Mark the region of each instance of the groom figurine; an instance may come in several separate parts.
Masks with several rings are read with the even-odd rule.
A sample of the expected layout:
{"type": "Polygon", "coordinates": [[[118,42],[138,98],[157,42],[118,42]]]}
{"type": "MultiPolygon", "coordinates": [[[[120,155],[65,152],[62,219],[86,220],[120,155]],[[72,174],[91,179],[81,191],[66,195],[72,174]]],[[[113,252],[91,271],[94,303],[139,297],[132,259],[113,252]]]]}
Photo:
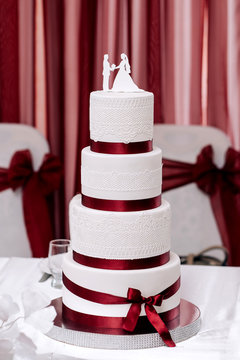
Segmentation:
{"type": "Polygon", "coordinates": [[[106,54],[104,55],[103,66],[103,74],[102,72],[103,78],[103,91],[109,91],[109,83],[110,71],[114,71],[116,67],[115,63],[114,65],[113,63],[111,67],[110,64],[108,60],[108,54],[106,54]]]}

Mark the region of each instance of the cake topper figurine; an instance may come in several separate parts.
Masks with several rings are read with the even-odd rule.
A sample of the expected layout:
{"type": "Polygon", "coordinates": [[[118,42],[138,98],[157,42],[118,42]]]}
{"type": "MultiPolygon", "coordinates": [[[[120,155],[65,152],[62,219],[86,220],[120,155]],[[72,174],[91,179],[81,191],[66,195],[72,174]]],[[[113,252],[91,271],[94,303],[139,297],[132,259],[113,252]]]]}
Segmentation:
{"type": "Polygon", "coordinates": [[[130,75],[131,71],[127,55],[123,53],[121,55],[121,61],[119,65],[117,66],[114,64],[110,65],[109,61],[108,60],[108,54],[104,54],[103,67],[103,91],[129,92],[142,91],[134,82],[130,75]],[[115,78],[112,89],[109,89],[109,82],[110,72],[116,70],[114,69],[119,69],[119,70],[115,78]]]}
{"type": "Polygon", "coordinates": [[[103,78],[103,90],[105,91],[109,91],[109,83],[110,71],[114,71],[114,70],[116,67],[115,63],[110,66],[110,64],[108,60],[108,54],[106,54],[104,55],[103,66],[103,74],[102,72],[103,78]]]}

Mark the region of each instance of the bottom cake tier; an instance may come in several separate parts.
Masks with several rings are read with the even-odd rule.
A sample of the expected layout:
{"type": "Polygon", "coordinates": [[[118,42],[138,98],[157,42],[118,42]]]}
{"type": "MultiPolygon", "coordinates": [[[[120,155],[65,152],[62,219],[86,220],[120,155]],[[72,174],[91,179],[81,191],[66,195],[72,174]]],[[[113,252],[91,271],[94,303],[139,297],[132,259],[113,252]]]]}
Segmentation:
{"type": "Polygon", "coordinates": [[[148,318],[148,305],[154,305],[157,314],[160,314],[162,321],[167,325],[168,329],[173,329],[178,325],[180,297],[180,261],[178,256],[172,252],[170,255],[170,261],[164,265],[152,268],[137,270],[112,270],[98,269],[81,265],[75,262],[72,258],[72,254],[68,253],[65,257],[63,265],[63,280],[64,284],[63,293],[63,320],[66,327],[83,331],[97,333],[123,335],[128,334],[130,330],[135,334],[156,332],[148,318]],[[134,315],[137,321],[137,325],[132,329],[125,329],[123,325],[130,311],[130,308],[134,302],[141,305],[134,305],[138,308],[139,312],[138,316],[134,315]]]}

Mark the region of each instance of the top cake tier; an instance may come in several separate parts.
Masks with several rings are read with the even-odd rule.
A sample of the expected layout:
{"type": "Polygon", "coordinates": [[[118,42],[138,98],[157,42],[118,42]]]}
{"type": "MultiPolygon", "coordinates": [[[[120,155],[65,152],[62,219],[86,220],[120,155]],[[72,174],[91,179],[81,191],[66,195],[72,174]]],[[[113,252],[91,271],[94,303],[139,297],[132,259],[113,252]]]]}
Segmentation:
{"type": "Polygon", "coordinates": [[[152,140],[153,136],[153,104],[154,98],[152,93],[143,91],[141,92],[129,93],[96,91],[91,93],[90,98],[90,138],[95,141],[111,143],[129,143],[147,141],[152,140]]]}

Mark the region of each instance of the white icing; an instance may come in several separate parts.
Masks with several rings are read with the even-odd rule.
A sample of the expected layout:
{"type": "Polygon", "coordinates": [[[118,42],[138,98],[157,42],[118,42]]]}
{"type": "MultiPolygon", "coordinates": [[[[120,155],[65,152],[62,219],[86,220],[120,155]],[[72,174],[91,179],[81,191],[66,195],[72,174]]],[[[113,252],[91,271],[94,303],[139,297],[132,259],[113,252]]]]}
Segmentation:
{"type": "MultiPolygon", "coordinates": [[[[72,249],[81,254],[102,259],[140,259],[160,255],[170,250],[171,214],[170,206],[167,201],[162,200],[162,205],[157,208],[144,211],[126,212],[98,211],[85,207],[81,204],[81,195],[77,195],[70,201],[70,231],[72,243],[72,249]]],[[[82,193],[88,196],[102,199],[123,200],[133,200],[150,198],[161,194],[162,170],[162,155],[161,150],[155,147],[151,152],[139,154],[127,154],[121,155],[101,154],[93,152],[88,148],[83,149],[81,174],[82,182],[82,193]]],[[[121,142],[125,143],[152,140],[153,134],[153,94],[148,92],[128,93],[119,93],[98,91],[90,94],[90,136],[92,140],[104,142],[121,142]]],[[[171,253],[169,263],[155,268],[136,270],[107,270],[92,268],[76,263],[72,258],[72,253],[68,253],[64,258],[63,267],[64,274],[74,283],[85,288],[109,294],[126,297],[128,288],[130,287],[139,289],[144,297],[152,296],[164,290],[174,283],[180,277],[180,260],[176,254],[171,253]]],[[[130,304],[114,305],[104,305],[85,300],[75,295],[63,287],[63,303],[71,309],[87,314],[107,316],[126,316],[130,304]]],[[[167,311],[177,306],[180,302],[180,290],[171,297],[163,301],[161,307],[155,307],[158,312],[167,311]]],[[[140,315],[145,315],[144,305],[140,315]]]]}
{"type": "MultiPolygon", "coordinates": [[[[180,262],[179,258],[175,253],[171,253],[170,260],[167,264],[154,268],[138,270],[109,270],[97,269],[81,265],[72,260],[72,256],[70,252],[64,257],[63,268],[64,275],[73,282],[78,285],[88,289],[114,295],[126,297],[128,288],[132,287],[140,290],[142,295],[146,297],[154,295],[162,291],[174,283],[180,277],[180,262]]],[[[63,294],[63,301],[65,305],[74,310],[88,314],[112,316],[126,316],[128,310],[130,305],[101,305],[96,303],[81,299],[64,289],[63,294]]],[[[157,311],[161,312],[169,310],[177,306],[180,301],[180,290],[171,297],[163,302],[162,307],[156,307],[157,311]]],[[[145,314],[143,308],[142,315],[145,314]]]]}
{"type": "Polygon", "coordinates": [[[101,258],[114,259],[133,259],[150,257],[159,255],[170,250],[171,215],[170,204],[163,200],[161,206],[151,210],[131,212],[118,212],[94,210],[83,206],[81,203],[81,196],[77,195],[70,201],[70,232],[72,243],[72,248],[79,253],[89,256],[101,258]]]}
{"type": "Polygon", "coordinates": [[[153,94],[145,91],[128,93],[96,91],[91,93],[90,98],[90,138],[95,141],[112,142],[123,142],[125,143],[151,140],[153,137],[153,94]]]}
{"type": "Polygon", "coordinates": [[[89,196],[102,199],[124,200],[141,199],[149,198],[157,196],[161,194],[162,170],[162,154],[160,148],[155,148],[150,152],[140,154],[122,155],[116,155],[96,153],[91,151],[89,147],[82,149],[82,165],[81,169],[82,189],[82,193],[89,196]]]}

